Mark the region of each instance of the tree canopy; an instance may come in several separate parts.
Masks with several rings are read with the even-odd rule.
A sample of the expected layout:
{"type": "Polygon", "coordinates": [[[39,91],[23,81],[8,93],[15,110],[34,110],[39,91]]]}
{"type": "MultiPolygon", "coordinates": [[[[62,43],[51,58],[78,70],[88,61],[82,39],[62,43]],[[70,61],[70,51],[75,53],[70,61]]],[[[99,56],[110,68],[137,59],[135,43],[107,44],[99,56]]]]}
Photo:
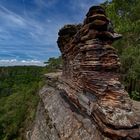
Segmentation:
{"type": "Polygon", "coordinates": [[[120,33],[123,35],[123,39],[120,40],[113,44],[116,49],[117,47],[118,53],[119,53],[122,65],[121,67],[122,77],[122,81],[123,81],[126,88],[132,98],[135,99],[140,100],[140,53],[140,6],[140,1],[138,0],[113,0],[110,2],[107,1],[101,5],[104,6],[106,8],[107,14],[112,21],[114,25],[115,29],[115,31],[120,33]]]}

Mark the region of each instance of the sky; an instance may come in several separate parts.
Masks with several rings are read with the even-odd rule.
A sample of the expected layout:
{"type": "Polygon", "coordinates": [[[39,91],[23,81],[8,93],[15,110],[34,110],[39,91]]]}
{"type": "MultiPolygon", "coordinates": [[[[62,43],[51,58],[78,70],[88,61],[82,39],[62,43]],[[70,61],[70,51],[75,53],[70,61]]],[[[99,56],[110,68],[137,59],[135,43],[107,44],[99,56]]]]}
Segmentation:
{"type": "Polygon", "coordinates": [[[0,66],[21,65],[43,65],[43,62],[48,60],[48,58],[53,57],[57,57],[61,54],[57,46],[58,30],[66,24],[77,24],[82,22],[89,8],[94,5],[98,5],[105,0],[0,0],[0,66]]]}

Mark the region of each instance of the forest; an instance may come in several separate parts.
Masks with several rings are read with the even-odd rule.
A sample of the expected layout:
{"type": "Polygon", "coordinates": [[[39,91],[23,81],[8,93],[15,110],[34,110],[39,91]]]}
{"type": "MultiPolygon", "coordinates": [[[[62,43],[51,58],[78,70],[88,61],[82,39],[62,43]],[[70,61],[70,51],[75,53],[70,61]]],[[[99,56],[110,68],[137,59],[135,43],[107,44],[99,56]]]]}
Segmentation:
{"type": "Polygon", "coordinates": [[[121,79],[123,83],[131,98],[136,100],[140,100],[140,13],[140,1],[138,0],[112,0],[112,2],[109,2],[107,1],[101,5],[106,9],[108,17],[110,18],[113,23],[114,27],[116,32],[121,33],[123,36],[123,38],[113,44],[113,46],[117,49],[120,59],[122,65],[121,66],[121,79]]]}
{"type": "Polygon", "coordinates": [[[39,89],[42,85],[43,84],[42,75],[43,69],[42,67],[32,66],[16,66],[14,67],[0,67],[0,140],[8,140],[19,139],[23,138],[24,134],[24,132],[28,126],[32,124],[32,122],[34,119],[37,106],[39,99],[39,97],[37,93],[39,89]]]}
{"type": "MultiPolygon", "coordinates": [[[[47,72],[55,72],[57,68],[61,69],[62,65],[62,61],[61,56],[57,58],[51,58],[45,63],[47,67],[27,66],[1,67],[0,68],[0,140],[13,140],[11,139],[19,140],[23,138],[25,129],[32,123],[34,119],[37,106],[39,99],[39,97],[37,93],[44,83],[43,78],[43,74],[47,72]]],[[[112,45],[117,49],[120,58],[121,64],[121,79],[123,83],[131,98],[135,100],[140,100],[140,0],[112,0],[111,2],[107,1],[102,4],[101,5],[106,9],[108,17],[110,18],[114,25],[115,31],[122,34],[123,38],[112,45]]]]}

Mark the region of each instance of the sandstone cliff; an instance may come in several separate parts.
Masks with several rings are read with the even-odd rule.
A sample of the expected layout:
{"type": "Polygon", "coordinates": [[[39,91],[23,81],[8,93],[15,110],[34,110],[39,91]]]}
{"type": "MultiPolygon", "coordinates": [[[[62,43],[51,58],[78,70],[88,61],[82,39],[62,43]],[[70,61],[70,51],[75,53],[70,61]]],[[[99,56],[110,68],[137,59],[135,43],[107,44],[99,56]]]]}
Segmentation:
{"type": "Polygon", "coordinates": [[[57,87],[58,86],[60,81],[59,82],[58,77],[60,77],[61,73],[51,73],[46,75],[45,75],[47,83],[40,91],[39,93],[41,100],[38,106],[35,120],[34,125],[31,131],[28,131],[27,136],[26,136],[28,140],[105,140],[109,140],[111,139],[104,137],[101,133],[96,127],[95,123],[89,118],[89,116],[79,110],[72,104],[70,102],[57,87]]]}
{"type": "MultiPolygon", "coordinates": [[[[45,75],[46,79],[46,85],[40,90],[39,94],[41,99],[37,109],[35,120],[32,129],[28,131],[26,136],[27,140],[112,140],[112,138],[109,138],[103,135],[99,130],[96,123],[87,115],[77,108],[72,104],[71,103],[68,98],[65,97],[63,92],[59,90],[57,86],[62,82],[58,80],[61,78],[61,73],[50,73],[45,75]]],[[[140,118],[140,112],[139,107],[140,109],[140,103],[135,101],[133,105],[136,112],[139,116],[140,118]]]]}
{"type": "Polygon", "coordinates": [[[125,140],[140,139],[140,117],[138,109],[138,104],[135,108],[123,86],[119,81],[120,73],[119,75],[120,62],[116,50],[112,46],[113,42],[122,37],[120,34],[115,33],[112,23],[106,16],[106,14],[103,8],[99,6],[92,6],[89,10],[83,23],[78,25],[68,25],[63,27],[59,32],[58,45],[62,54],[63,64],[63,70],[62,74],[60,73],[46,75],[47,79],[47,87],[44,87],[39,94],[43,102],[39,105],[36,118],[37,118],[34,128],[28,135],[29,139],[36,140],[42,140],[47,139],[51,140],[55,139],[88,140],[102,140],[107,139],[120,140],[127,139],[125,140]]]}
{"type": "Polygon", "coordinates": [[[118,55],[116,50],[112,47],[112,43],[117,40],[121,38],[122,36],[114,31],[112,23],[107,17],[105,11],[102,7],[98,6],[94,6],[90,8],[82,25],[79,30],[79,26],[64,26],[59,32],[58,45],[62,54],[63,62],[64,60],[62,79],[61,77],[62,84],[58,87],[64,91],[64,95],[67,96],[72,103],[90,116],[90,118],[96,122],[99,130],[105,135],[114,139],[136,139],[140,138],[140,134],[139,127],[140,127],[139,120],[133,109],[132,105],[127,92],[125,90],[123,85],[119,82],[120,75],[119,71],[120,67],[120,63],[118,55]],[[69,30],[77,27],[78,31],[74,30],[75,34],[69,36],[69,30]]]}

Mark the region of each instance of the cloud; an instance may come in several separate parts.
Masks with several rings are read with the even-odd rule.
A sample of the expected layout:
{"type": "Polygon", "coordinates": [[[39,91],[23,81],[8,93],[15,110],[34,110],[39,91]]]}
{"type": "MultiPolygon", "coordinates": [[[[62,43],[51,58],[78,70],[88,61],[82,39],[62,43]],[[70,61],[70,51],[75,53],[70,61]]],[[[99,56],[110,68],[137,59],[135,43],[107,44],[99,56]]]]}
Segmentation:
{"type": "MultiPolygon", "coordinates": [[[[1,31],[2,33],[0,37],[6,40],[10,39],[14,42],[15,39],[15,44],[19,43],[20,44],[31,43],[35,41],[36,44],[47,44],[47,37],[49,37],[49,33],[47,33],[47,27],[43,23],[39,22],[38,21],[31,18],[24,18],[21,16],[9,10],[3,6],[0,5],[0,15],[2,19],[3,19],[1,25],[2,23],[3,29],[1,29],[1,31]],[[18,36],[14,35],[14,36],[12,35],[15,31],[17,35],[18,36]],[[28,37],[28,41],[26,43],[26,37],[28,37]],[[23,36],[20,38],[21,34],[23,36]],[[46,31],[44,28],[46,27],[46,31]],[[5,36],[5,34],[7,35],[9,36],[5,36]],[[25,38],[22,37],[24,36],[25,38]],[[19,41],[18,39],[19,37],[19,41]]],[[[10,40],[8,41],[11,42],[10,40]]],[[[49,43],[49,40],[48,41],[49,43]]]]}
{"type": "Polygon", "coordinates": [[[24,6],[23,15],[16,12],[16,13],[9,9],[8,9],[2,5],[0,5],[0,13],[1,21],[0,19],[1,24],[0,29],[2,26],[3,30],[0,36],[0,44],[10,44],[12,41],[12,44],[16,44],[23,45],[31,44],[36,45],[36,44],[40,45],[47,44],[45,45],[57,46],[56,42],[57,38],[57,34],[59,30],[62,26],[66,24],[82,22],[85,11],[94,3],[90,0],[69,0],[65,5],[63,0],[60,3],[60,0],[31,0],[39,7],[44,7],[46,12],[45,14],[43,10],[39,10],[39,11],[35,9],[31,11],[30,11],[26,8],[26,4],[24,0],[22,0],[23,8],[24,6]],[[62,7],[64,4],[64,7],[69,11],[65,12],[62,12],[61,9],[62,9],[60,6],[62,2],[62,7]],[[53,7],[55,6],[55,10],[53,11],[48,10],[48,8],[53,7]],[[41,16],[45,17],[41,20],[40,18],[41,16]]]}
{"type": "Polygon", "coordinates": [[[42,45],[40,44],[52,45],[56,46],[57,34],[58,31],[60,27],[64,25],[66,22],[66,20],[68,24],[68,20],[60,15],[53,15],[49,17],[51,18],[47,18],[42,21],[38,20],[35,18],[33,18],[35,13],[32,12],[32,16],[30,13],[30,17],[23,17],[23,16],[13,12],[9,10],[5,7],[0,5],[0,14],[2,21],[1,25],[2,27],[2,33],[0,36],[0,44],[8,43],[17,44],[22,44],[26,45],[28,44],[32,44],[37,45],[35,44],[42,45]],[[4,41],[5,40],[7,41],[4,41]]]}
{"type": "Polygon", "coordinates": [[[7,59],[4,59],[0,60],[0,66],[20,66],[18,65],[23,66],[27,65],[26,66],[30,65],[41,66],[45,66],[43,62],[36,60],[22,60],[20,61],[16,59],[10,59],[12,60],[7,59]]]}
{"type": "Polygon", "coordinates": [[[24,18],[23,18],[20,16],[11,11],[4,7],[5,6],[0,5],[0,15],[2,19],[3,17],[4,23],[8,23],[6,24],[10,26],[11,25],[21,26],[20,27],[26,26],[26,22],[25,22],[24,18]]]}

